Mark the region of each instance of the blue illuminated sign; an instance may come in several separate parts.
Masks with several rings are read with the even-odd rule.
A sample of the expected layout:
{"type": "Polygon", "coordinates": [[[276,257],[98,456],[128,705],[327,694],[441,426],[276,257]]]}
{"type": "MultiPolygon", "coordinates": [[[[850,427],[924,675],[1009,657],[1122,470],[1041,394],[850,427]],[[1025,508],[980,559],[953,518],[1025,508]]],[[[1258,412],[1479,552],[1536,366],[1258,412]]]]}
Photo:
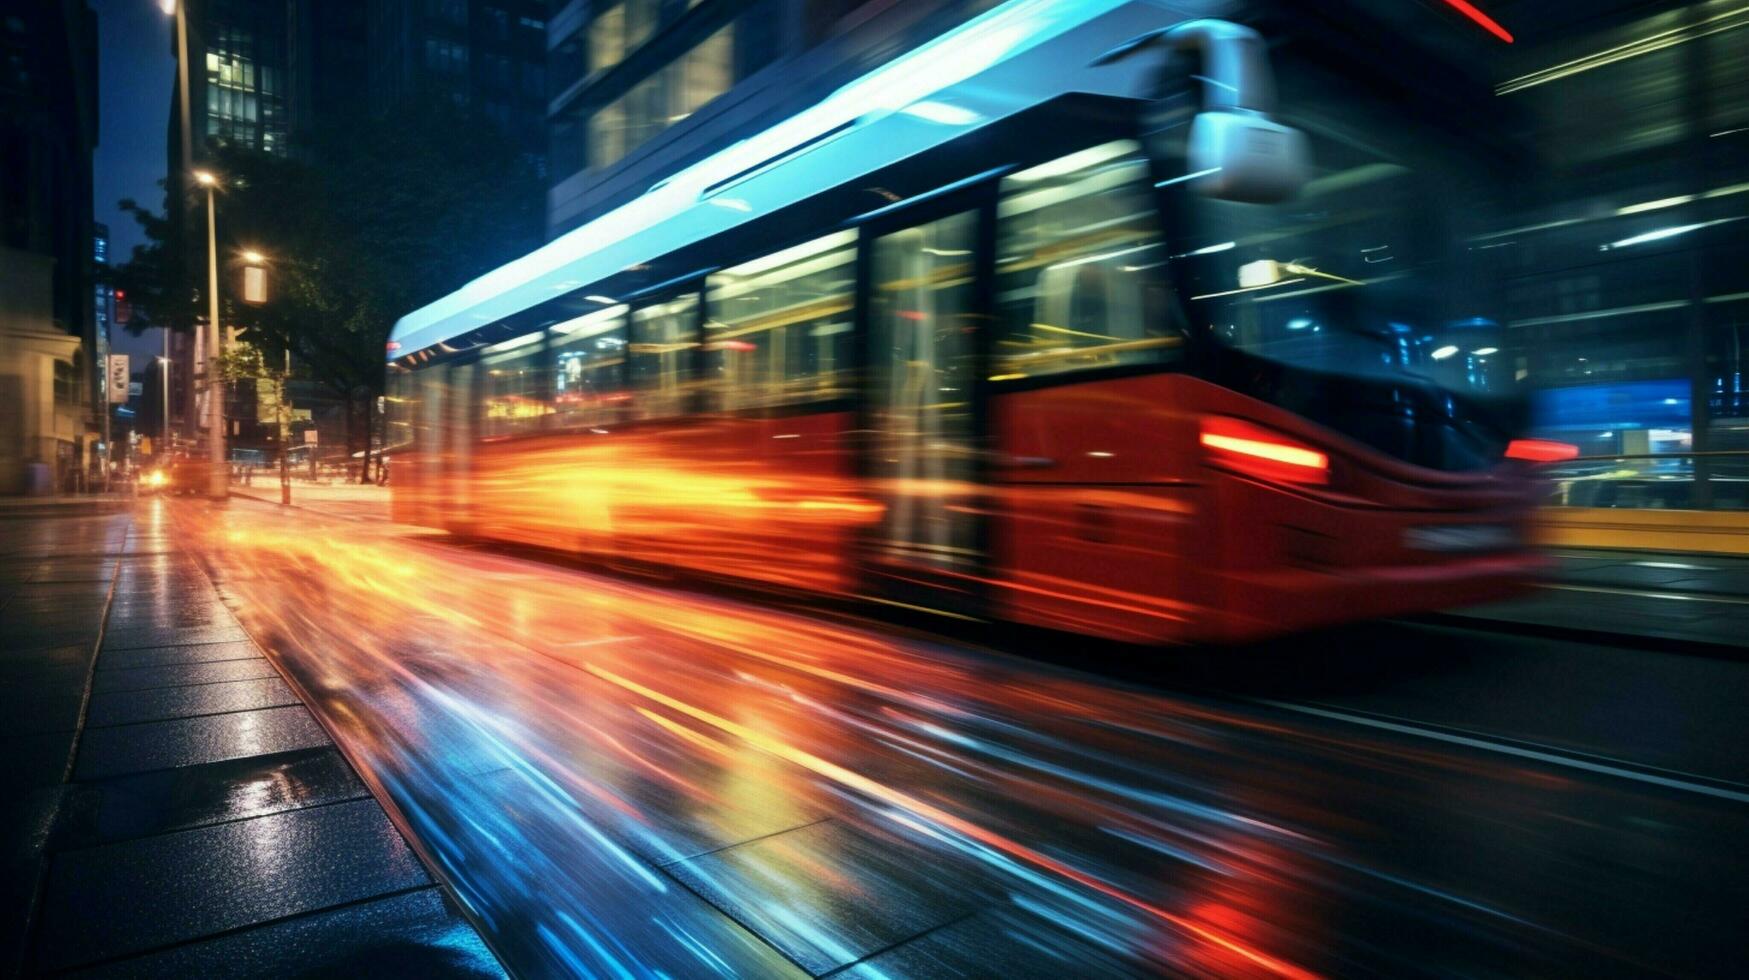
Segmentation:
{"type": "Polygon", "coordinates": [[[1533,395],[1534,426],[1540,430],[1577,429],[1634,429],[1658,427],[1686,428],[1691,420],[1690,384],[1684,378],[1586,385],[1538,390],[1533,395]]]}

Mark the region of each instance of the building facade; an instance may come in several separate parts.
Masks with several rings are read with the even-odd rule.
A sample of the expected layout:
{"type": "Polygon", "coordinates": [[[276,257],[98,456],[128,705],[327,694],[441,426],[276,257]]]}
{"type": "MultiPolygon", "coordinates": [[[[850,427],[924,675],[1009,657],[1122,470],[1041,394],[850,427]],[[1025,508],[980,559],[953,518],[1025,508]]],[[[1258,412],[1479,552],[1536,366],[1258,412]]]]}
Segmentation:
{"type": "Polygon", "coordinates": [[[1495,89],[1498,99],[1530,119],[1523,142],[1534,150],[1541,173],[1532,200],[1486,240],[1473,243],[1497,253],[1508,284],[1509,328],[1519,376],[1529,389],[1533,424],[1540,434],[1576,444],[1586,456],[1624,456],[1618,467],[1642,472],[1633,489],[1647,499],[1616,506],[1749,506],[1749,457],[1695,455],[1749,451],[1749,120],[1749,9],[1726,2],[1497,3],[1500,16],[1520,33],[1495,89]]]}
{"type": "Polygon", "coordinates": [[[551,239],[640,194],[659,179],[808,106],[842,84],[998,3],[992,0],[570,0],[555,6],[548,32],[550,162],[547,233],[551,239]]]}
{"type": "Polygon", "coordinates": [[[371,0],[369,7],[371,56],[369,98],[379,112],[388,112],[397,102],[419,93],[437,92],[481,110],[514,140],[544,174],[547,143],[545,121],[547,0],[371,0]]]}
{"type": "Polygon", "coordinates": [[[0,493],[83,488],[97,452],[95,351],[97,344],[92,247],[92,155],[97,139],[96,17],[83,0],[3,0],[0,4],[0,493]]]}

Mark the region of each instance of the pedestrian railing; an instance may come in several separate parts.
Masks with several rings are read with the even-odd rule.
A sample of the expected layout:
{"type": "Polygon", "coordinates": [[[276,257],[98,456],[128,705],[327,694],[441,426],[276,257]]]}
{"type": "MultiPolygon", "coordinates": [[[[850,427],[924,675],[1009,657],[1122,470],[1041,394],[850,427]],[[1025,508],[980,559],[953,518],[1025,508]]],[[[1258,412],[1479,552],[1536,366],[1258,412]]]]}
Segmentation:
{"type": "Polygon", "coordinates": [[[1749,511],[1749,452],[1687,452],[1580,457],[1544,465],[1541,471],[1550,483],[1547,507],[1643,510],[1749,511]]]}

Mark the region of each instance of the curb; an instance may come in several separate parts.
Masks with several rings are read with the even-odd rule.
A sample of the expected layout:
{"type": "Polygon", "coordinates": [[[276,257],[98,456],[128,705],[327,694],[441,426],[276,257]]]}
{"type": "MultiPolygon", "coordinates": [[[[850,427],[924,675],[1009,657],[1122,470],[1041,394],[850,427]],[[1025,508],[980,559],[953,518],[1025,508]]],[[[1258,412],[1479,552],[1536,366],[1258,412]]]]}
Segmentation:
{"type": "Polygon", "coordinates": [[[1453,612],[1439,612],[1413,617],[1405,621],[1473,630],[1552,639],[1606,646],[1703,657],[1712,659],[1749,660],[1749,646],[1686,637],[1614,632],[1574,626],[1500,619],[1453,612]]]}

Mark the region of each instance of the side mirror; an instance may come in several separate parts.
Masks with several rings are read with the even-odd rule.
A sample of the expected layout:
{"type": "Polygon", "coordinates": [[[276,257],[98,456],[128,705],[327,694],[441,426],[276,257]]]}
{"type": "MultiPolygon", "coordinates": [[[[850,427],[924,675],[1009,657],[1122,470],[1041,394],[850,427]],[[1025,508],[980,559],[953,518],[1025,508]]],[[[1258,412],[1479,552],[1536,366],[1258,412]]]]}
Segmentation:
{"type": "MultiPolygon", "coordinates": [[[[1292,198],[1309,177],[1309,145],[1304,133],[1270,118],[1275,102],[1275,86],[1263,38],[1253,29],[1222,20],[1202,19],[1187,21],[1133,38],[1094,60],[1095,65],[1116,63],[1144,51],[1183,52],[1195,55],[1202,65],[1203,105],[1191,124],[1185,155],[1188,168],[1185,178],[1197,192],[1216,198],[1251,203],[1274,203],[1292,198]]],[[[1175,89],[1182,72],[1168,57],[1161,57],[1156,68],[1155,98],[1175,89]]],[[[1150,152],[1163,159],[1173,156],[1157,134],[1149,138],[1150,152]]]]}
{"type": "Polygon", "coordinates": [[[1309,147],[1304,132],[1281,124],[1262,114],[1242,109],[1198,112],[1191,125],[1185,156],[1193,191],[1222,200],[1266,204],[1292,199],[1306,182],[1309,171],[1309,147]]]}

